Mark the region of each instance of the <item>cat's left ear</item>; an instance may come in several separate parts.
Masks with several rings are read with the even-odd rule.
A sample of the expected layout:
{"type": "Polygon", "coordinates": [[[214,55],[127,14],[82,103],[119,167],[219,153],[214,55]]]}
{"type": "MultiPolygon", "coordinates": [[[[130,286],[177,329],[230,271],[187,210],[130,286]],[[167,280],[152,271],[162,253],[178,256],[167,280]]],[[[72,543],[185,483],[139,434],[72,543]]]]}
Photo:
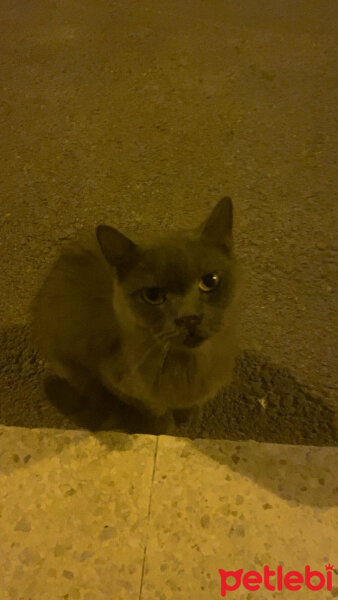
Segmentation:
{"type": "Polygon", "coordinates": [[[211,243],[220,247],[227,252],[231,252],[233,243],[232,235],[233,215],[233,207],[231,197],[225,197],[220,200],[214,208],[211,214],[202,225],[200,230],[201,232],[201,237],[207,240],[211,243]]]}
{"type": "Polygon", "coordinates": [[[116,268],[119,275],[122,276],[134,263],[137,259],[138,251],[137,245],[131,240],[115,228],[105,225],[99,225],[96,229],[96,236],[102,252],[108,263],[116,268]]]}

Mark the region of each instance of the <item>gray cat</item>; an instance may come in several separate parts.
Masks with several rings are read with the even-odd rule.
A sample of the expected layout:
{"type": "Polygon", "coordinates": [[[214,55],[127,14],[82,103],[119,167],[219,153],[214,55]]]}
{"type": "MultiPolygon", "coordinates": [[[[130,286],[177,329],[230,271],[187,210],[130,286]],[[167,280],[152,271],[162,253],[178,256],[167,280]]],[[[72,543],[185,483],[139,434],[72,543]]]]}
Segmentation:
{"type": "Polygon", "coordinates": [[[201,406],[230,380],[235,355],[236,309],[235,295],[236,265],[233,254],[232,233],[232,203],[230,198],[223,198],[215,207],[207,220],[196,231],[173,233],[136,244],[116,229],[106,225],[99,225],[91,240],[69,244],[55,263],[37,295],[32,310],[32,327],[38,345],[56,373],[83,394],[93,394],[97,383],[124,402],[151,416],[154,422],[154,432],[170,431],[173,413],[201,406]]]}

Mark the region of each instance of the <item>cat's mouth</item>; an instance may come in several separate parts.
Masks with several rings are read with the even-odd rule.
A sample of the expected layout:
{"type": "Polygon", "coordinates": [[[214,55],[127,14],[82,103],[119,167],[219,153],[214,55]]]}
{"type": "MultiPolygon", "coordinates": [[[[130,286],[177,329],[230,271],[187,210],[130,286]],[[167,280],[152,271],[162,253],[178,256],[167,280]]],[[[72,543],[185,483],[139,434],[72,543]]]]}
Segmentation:
{"type": "Polygon", "coordinates": [[[206,338],[196,333],[188,333],[188,334],[183,341],[183,345],[184,345],[191,348],[199,347],[197,346],[201,345],[206,338]]]}

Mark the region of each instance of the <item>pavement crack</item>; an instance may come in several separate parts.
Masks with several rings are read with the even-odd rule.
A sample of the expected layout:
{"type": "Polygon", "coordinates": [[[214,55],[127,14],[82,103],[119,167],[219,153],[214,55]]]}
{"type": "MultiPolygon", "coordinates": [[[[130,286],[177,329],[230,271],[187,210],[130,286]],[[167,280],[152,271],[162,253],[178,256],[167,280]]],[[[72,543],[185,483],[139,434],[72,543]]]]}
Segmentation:
{"type": "Polygon", "coordinates": [[[157,460],[158,446],[159,436],[157,436],[156,441],[154,455],[154,459],[152,475],[149,498],[147,518],[146,534],[146,538],[144,547],[142,568],[139,597],[139,600],[142,600],[142,593],[144,577],[145,569],[146,558],[147,548],[149,537],[149,526],[151,510],[152,503],[152,499],[153,485],[155,474],[157,460]]]}

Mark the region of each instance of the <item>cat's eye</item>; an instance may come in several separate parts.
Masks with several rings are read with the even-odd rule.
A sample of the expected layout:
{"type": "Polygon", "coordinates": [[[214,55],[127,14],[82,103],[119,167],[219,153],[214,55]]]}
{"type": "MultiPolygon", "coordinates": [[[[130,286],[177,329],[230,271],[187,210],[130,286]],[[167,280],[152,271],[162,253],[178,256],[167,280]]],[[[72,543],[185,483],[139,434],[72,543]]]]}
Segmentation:
{"type": "Polygon", "coordinates": [[[211,292],[213,291],[219,286],[221,279],[220,275],[217,273],[210,273],[205,275],[200,279],[199,286],[200,291],[204,292],[205,293],[211,292]]]}
{"type": "Polygon", "coordinates": [[[159,287],[151,287],[147,288],[142,289],[142,299],[151,304],[158,305],[164,303],[166,299],[166,297],[165,293],[163,289],[159,287]]]}

